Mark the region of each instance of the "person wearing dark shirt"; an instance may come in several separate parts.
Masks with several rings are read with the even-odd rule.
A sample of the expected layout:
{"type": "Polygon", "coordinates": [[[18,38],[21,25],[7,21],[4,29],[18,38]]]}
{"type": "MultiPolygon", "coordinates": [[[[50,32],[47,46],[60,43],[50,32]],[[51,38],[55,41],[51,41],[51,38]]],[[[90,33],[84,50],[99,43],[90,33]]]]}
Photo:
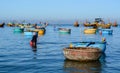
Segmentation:
{"type": "Polygon", "coordinates": [[[37,48],[37,40],[38,34],[36,33],[34,33],[31,41],[30,44],[33,48],[37,48]]]}

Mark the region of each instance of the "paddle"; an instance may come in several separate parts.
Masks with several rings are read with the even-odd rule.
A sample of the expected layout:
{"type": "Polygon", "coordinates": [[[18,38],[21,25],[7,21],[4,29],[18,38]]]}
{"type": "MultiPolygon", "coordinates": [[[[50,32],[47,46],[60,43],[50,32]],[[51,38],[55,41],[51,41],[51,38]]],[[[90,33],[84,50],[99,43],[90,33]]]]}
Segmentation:
{"type": "Polygon", "coordinates": [[[95,44],[95,42],[90,42],[86,47],[90,46],[91,44],[95,44]]]}

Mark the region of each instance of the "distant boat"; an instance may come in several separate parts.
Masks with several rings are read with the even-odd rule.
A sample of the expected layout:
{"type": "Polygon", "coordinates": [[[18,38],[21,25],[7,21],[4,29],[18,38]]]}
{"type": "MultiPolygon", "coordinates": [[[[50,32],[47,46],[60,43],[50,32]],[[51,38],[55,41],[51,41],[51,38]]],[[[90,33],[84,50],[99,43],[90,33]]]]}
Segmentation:
{"type": "Polygon", "coordinates": [[[84,26],[87,27],[95,27],[97,25],[94,23],[90,23],[92,24],[88,23],[84,23],[84,26]]]}
{"type": "Polygon", "coordinates": [[[4,27],[5,23],[1,23],[3,24],[0,24],[0,27],[4,27]]]}
{"type": "Polygon", "coordinates": [[[108,24],[101,24],[101,27],[104,29],[110,29],[111,28],[111,24],[110,23],[108,24]]]}
{"type": "Polygon", "coordinates": [[[103,34],[107,34],[112,35],[113,34],[113,30],[111,29],[102,29],[98,31],[100,32],[98,33],[103,34]]]}
{"type": "Polygon", "coordinates": [[[65,28],[59,28],[58,31],[59,29],[59,33],[64,34],[70,34],[71,33],[71,29],[65,28]]]}
{"type": "Polygon", "coordinates": [[[10,23],[10,22],[6,25],[10,27],[15,27],[15,24],[14,23],[10,23]]]}
{"type": "Polygon", "coordinates": [[[75,27],[79,27],[78,21],[77,20],[74,24],[75,27]]]}
{"type": "Polygon", "coordinates": [[[95,22],[99,23],[99,22],[103,21],[102,18],[95,18],[95,22]]]}
{"type": "Polygon", "coordinates": [[[33,28],[26,29],[27,32],[38,32],[38,35],[42,35],[45,34],[46,30],[45,28],[41,28],[37,29],[33,28]]]}
{"type": "Polygon", "coordinates": [[[33,32],[24,32],[24,35],[31,36],[33,35],[33,32]]]}
{"type": "Polygon", "coordinates": [[[90,28],[88,29],[84,29],[84,33],[87,34],[95,34],[96,33],[96,29],[90,28]]]}
{"type": "Polygon", "coordinates": [[[46,31],[46,29],[44,28],[40,28],[38,29],[34,29],[33,32],[38,32],[38,35],[44,35],[46,31]]]}
{"type": "Polygon", "coordinates": [[[15,27],[14,32],[24,32],[24,28],[16,28],[15,27]]]}
{"type": "Polygon", "coordinates": [[[112,24],[113,27],[117,27],[118,25],[116,21],[112,24]]]}

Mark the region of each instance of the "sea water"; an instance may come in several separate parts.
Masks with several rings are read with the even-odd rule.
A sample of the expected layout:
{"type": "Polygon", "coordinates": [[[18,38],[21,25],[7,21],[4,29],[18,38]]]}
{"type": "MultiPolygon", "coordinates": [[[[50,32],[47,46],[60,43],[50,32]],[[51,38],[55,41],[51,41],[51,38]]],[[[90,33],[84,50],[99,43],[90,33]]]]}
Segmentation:
{"type": "Polygon", "coordinates": [[[110,28],[113,29],[113,34],[111,35],[100,35],[99,33],[93,34],[84,34],[84,28],[86,28],[82,26],[78,27],[75,27],[71,24],[65,25],[67,24],[61,25],[56,25],[56,27],[50,25],[46,27],[46,32],[45,34],[38,37],[37,47],[36,51],[31,48],[29,43],[32,37],[33,36],[27,36],[23,34],[25,33],[15,33],[14,31],[14,27],[9,27],[5,26],[4,28],[0,28],[0,73],[119,73],[120,71],[120,31],[119,33],[120,29],[119,27],[114,27],[110,28]],[[103,36],[104,37],[105,37],[107,41],[107,48],[100,60],[86,63],[73,61],[66,60],[63,54],[63,48],[68,47],[70,43],[71,42],[90,41],[101,41],[103,36]],[[69,34],[60,34],[58,30],[57,29],[62,27],[71,29],[71,33],[69,34]]]}

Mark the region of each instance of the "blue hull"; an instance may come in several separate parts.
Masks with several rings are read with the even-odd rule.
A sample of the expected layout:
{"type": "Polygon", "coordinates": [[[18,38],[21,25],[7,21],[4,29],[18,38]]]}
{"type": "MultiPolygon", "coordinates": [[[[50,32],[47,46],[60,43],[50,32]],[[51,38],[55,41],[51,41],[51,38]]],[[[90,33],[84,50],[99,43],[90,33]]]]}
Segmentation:
{"type": "Polygon", "coordinates": [[[70,34],[70,31],[61,31],[60,29],[59,33],[62,34],[70,34]]]}
{"type": "Polygon", "coordinates": [[[20,28],[16,28],[15,27],[14,32],[23,32],[25,30],[20,28]]]}
{"type": "Polygon", "coordinates": [[[63,28],[59,28],[59,33],[64,34],[70,34],[71,33],[71,29],[63,28]]]}
{"type": "Polygon", "coordinates": [[[113,30],[111,29],[102,29],[102,34],[112,34],[113,32],[113,30]]]}
{"type": "Polygon", "coordinates": [[[33,35],[33,33],[31,32],[24,32],[24,35],[33,35]]]}

